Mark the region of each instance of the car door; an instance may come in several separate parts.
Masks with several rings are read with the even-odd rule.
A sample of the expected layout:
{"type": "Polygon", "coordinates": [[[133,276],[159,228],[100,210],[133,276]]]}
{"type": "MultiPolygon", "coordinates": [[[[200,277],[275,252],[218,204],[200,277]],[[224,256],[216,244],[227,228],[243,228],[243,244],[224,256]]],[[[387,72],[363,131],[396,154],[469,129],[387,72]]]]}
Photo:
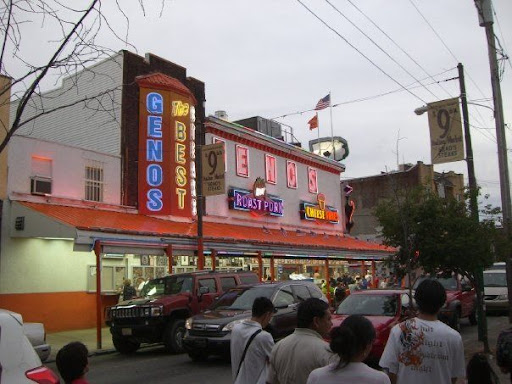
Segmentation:
{"type": "Polygon", "coordinates": [[[296,317],[297,303],[290,286],[286,285],[279,288],[274,295],[272,300],[276,310],[276,312],[273,317],[270,324],[274,338],[277,340],[282,338],[293,332],[296,326],[296,317]]]}
{"type": "Polygon", "coordinates": [[[199,277],[197,281],[197,293],[199,305],[201,311],[206,309],[214,302],[215,298],[219,296],[217,284],[215,277],[207,276],[199,277]],[[204,288],[208,288],[208,291],[204,293],[200,293],[206,289],[204,288]]]}

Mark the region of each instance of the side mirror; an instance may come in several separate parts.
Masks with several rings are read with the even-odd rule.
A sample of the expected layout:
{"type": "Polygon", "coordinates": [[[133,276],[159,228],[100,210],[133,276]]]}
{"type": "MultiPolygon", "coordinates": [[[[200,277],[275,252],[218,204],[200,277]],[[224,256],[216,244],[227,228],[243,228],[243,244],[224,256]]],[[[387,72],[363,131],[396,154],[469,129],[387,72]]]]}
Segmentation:
{"type": "Polygon", "coordinates": [[[199,290],[199,295],[203,295],[204,294],[209,293],[209,288],[204,286],[202,287],[200,287],[199,290]]]}

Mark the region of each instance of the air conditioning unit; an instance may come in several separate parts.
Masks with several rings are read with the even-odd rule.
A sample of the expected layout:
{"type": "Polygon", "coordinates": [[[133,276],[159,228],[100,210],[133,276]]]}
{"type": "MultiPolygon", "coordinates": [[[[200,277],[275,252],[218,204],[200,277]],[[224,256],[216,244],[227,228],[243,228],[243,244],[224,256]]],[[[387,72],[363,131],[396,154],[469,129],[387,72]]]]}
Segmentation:
{"type": "Polygon", "coordinates": [[[38,177],[31,177],[31,194],[38,195],[50,195],[52,191],[52,181],[50,178],[38,177]]]}

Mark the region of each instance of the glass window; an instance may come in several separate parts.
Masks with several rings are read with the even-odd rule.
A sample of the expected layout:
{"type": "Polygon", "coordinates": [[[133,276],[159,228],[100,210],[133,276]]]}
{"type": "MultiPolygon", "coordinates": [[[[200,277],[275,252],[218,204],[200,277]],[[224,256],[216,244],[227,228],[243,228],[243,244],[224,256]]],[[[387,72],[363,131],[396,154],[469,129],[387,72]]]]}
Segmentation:
{"type": "Polygon", "coordinates": [[[323,295],[321,291],[318,287],[314,286],[308,286],[308,288],[310,292],[312,297],[317,298],[322,298],[323,295]]]}
{"type": "Polygon", "coordinates": [[[208,287],[209,291],[209,293],[213,293],[217,292],[217,288],[215,279],[213,278],[204,278],[198,280],[198,286],[199,288],[204,287],[208,287]]]}
{"type": "Polygon", "coordinates": [[[239,276],[239,277],[241,284],[254,284],[259,282],[259,279],[257,275],[253,274],[245,274],[247,275],[243,275],[239,276]]]}
{"type": "Polygon", "coordinates": [[[228,289],[233,288],[236,286],[236,282],[234,277],[221,277],[220,279],[221,283],[221,287],[222,291],[227,291],[228,289]]]}
{"type": "Polygon", "coordinates": [[[249,310],[251,311],[254,300],[258,297],[265,297],[270,298],[275,289],[271,286],[256,286],[258,287],[244,288],[233,288],[222,295],[213,306],[212,309],[249,310]]]}
{"type": "Polygon", "coordinates": [[[356,315],[385,316],[395,316],[397,311],[397,295],[391,295],[352,294],[347,297],[339,306],[336,312],[338,314],[351,315],[358,314],[356,315]]]}
{"type": "Polygon", "coordinates": [[[103,170],[101,166],[96,165],[94,166],[85,166],[85,200],[103,202],[103,185],[104,181],[103,177],[103,170]]]}
{"type": "Polygon", "coordinates": [[[310,293],[308,289],[305,285],[292,285],[292,288],[296,296],[299,301],[303,301],[311,297],[310,293]]]}
{"type": "Polygon", "coordinates": [[[149,280],[144,286],[141,292],[141,296],[153,296],[165,294],[174,294],[188,292],[192,291],[192,276],[180,276],[178,277],[174,276],[167,278],[161,278],[149,280]]]}
{"type": "Polygon", "coordinates": [[[294,298],[291,290],[290,287],[282,287],[278,292],[275,297],[273,301],[275,307],[284,307],[294,303],[294,298]]]}
{"type": "Polygon", "coordinates": [[[485,287],[507,287],[506,274],[507,273],[493,272],[487,272],[483,274],[484,284],[485,287]]]}
{"type": "MultiPolygon", "coordinates": [[[[126,276],[126,267],[111,266],[107,266],[103,265],[101,273],[101,292],[115,292],[119,289],[123,287],[123,280],[126,276]]],[[[96,291],[96,266],[89,266],[88,270],[87,289],[90,293],[96,291]]]]}

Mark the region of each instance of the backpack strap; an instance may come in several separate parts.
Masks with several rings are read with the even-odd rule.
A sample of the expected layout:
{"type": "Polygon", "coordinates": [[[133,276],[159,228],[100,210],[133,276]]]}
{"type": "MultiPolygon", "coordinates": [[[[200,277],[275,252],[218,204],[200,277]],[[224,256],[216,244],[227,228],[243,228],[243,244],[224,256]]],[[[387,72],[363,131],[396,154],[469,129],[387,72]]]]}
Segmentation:
{"type": "Polygon", "coordinates": [[[236,377],[238,377],[239,372],[241,368],[241,366],[244,360],[248,349],[253,340],[262,330],[263,329],[258,329],[257,331],[253,333],[247,342],[247,343],[243,352],[238,368],[236,377]]]}

